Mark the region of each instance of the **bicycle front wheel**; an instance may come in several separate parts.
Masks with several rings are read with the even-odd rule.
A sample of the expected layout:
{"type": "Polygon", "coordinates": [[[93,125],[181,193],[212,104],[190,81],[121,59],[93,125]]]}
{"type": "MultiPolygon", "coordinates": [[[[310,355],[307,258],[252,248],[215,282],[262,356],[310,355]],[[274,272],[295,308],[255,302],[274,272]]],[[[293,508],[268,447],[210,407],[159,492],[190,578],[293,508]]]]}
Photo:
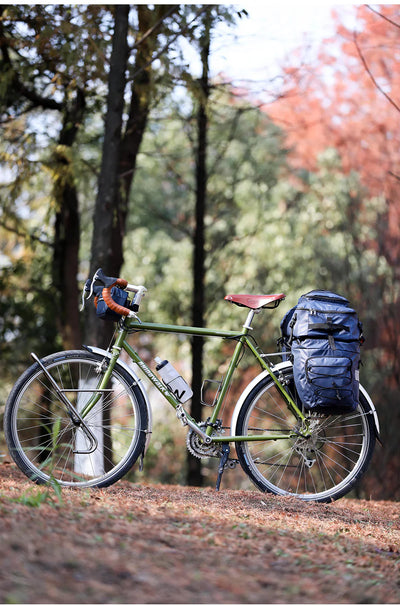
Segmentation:
{"type": "MultiPolygon", "coordinates": [[[[290,411],[283,396],[271,378],[267,376],[254,387],[245,400],[238,416],[236,434],[246,436],[268,435],[283,436],[275,440],[248,442],[238,442],[236,446],[238,458],[243,469],[259,489],[279,495],[292,495],[305,500],[328,502],[340,498],[350,491],[366,470],[371,459],[375,443],[375,434],[372,413],[368,402],[361,392],[358,406],[355,412],[339,415],[329,415],[312,413],[307,416],[308,436],[302,437],[302,424],[290,411]]],[[[285,387],[301,410],[301,403],[295,389],[292,370],[288,369],[283,374],[285,387]]]]}
{"type": "Polygon", "coordinates": [[[100,392],[98,388],[104,371],[101,356],[83,351],[68,351],[53,354],[41,360],[46,372],[37,362],[28,368],[12,389],[5,408],[4,425],[5,435],[10,453],[18,467],[32,480],[39,484],[56,482],[63,486],[92,487],[105,487],[120,479],[132,466],[145,448],[148,412],[141,390],[134,384],[128,372],[117,364],[105,389],[100,392]],[[80,413],[91,399],[96,401],[92,409],[79,420],[80,413]],[[66,398],[72,406],[66,406],[66,398]]]}

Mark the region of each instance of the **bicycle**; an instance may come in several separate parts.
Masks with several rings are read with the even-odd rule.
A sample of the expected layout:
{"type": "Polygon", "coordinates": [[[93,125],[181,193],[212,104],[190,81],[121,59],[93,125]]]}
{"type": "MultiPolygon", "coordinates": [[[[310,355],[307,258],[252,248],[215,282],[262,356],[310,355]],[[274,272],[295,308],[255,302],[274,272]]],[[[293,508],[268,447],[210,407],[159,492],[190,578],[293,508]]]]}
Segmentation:
{"type": "Polygon", "coordinates": [[[33,353],[34,363],[20,377],[12,389],[5,408],[4,428],[9,450],[16,464],[30,479],[39,484],[57,481],[61,486],[80,487],[107,487],[123,477],[138,460],[141,470],[152,431],[152,412],[146,389],[136,373],[120,356],[124,351],[175,410],[182,425],[188,428],[187,447],[192,454],[200,458],[215,457],[220,459],[216,486],[218,490],[224,470],[238,464],[259,489],[279,495],[293,495],[304,500],[327,502],[340,498],[351,490],[367,469],[379,434],[379,424],[376,410],[366,390],[360,385],[359,405],[354,413],[330,415],[306,412],[296,392],[290,359],[283,352],[263,353],[250,333],[253,317],[264,309],[278,307],[285,294],[261,295],[227,295],[224,299],[247,310],[247,319],[239,331],[232,331],[144,322],[139,319],[138,312],[147,288],[130,284],[126,280],[108,277],[99,269],[90,283],[91,295],[96,283],[100,281],[103,302],[120,318],[109,350],[84,345],[82,350],[59,352],[40,359],[33,353]],[[205,421],[196,421],[185,409],[177,394],[162,381],[127,341],[128,335],[146,332],[218,338],[235,342],[235,348],[227,370],[219,386],[211,414],[205,421]],[[219,415],[245,347],[262,370],[242,392],[235,406],[228,436],[219,415]],[[111,289],[134,294],[127,308],[113,301],[111,289]],[[230,458],[230,444],[235,444],[236,458],[230,458]],[[274,364],[270,361],[273,356],[282,356],[283,360],[274,364]]]}

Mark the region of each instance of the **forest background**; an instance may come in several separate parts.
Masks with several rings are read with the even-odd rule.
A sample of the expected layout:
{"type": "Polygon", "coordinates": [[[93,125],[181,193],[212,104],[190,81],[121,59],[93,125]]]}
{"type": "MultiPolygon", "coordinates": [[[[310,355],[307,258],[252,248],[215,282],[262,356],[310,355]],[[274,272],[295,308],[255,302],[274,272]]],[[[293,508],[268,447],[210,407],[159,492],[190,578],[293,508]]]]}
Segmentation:
{"type": "MultiPolygon", "coordinates": [[[[92,308],[79,315],[80,292],[85,281],[101,265],[106,273],[148,286],[141,317],[163,322],[216,326],[229,329],[243,321],[243,313],[222,301],[227,292],[285,292],[288,296],[277,312],[260,314],[254,327],[263,350],[275,349],[281,315],[296,302],[299,295],[314,288],[332,289],[348,297],[363,321],[366,341],[363,347],[361,377],[379,412],[383,445],[377,447],[370,471],[354,496],[378,499],[400,499],[400,461],[398,456],[400,361],[399,253],[400,249],[400,137],[400,6],[356,6],[350,27],[339,12],[331,13],[336,35],[322,42],[320,52],[311,56],[304,45],[282,66],[280,78],[267,82],[257,98],[243,83],[239,89],[223,74],[210,78],[210,58],[217,47],[217,25],[224,21],[234,30],[237,21],[248,17],[237,5],[4,5],[0,6],[0,244],[0,413],[13,382],[29,363],[31,350],[42,356],[64,348],[80,348],[83,342],[106,346],[114,328],[96,319],[92,308]],[[189,47],[196,62],[187,61],[189,47]]],[[[146,480],[174,483],[207,484],[214,481],[215,466],[185,455],[185,434],[173,415],[155,401],[155,428],[143,469],[146,480]]],[[[142,338],[143,355],[169,357],[193,384],[192,414],[199,418],[201,379],[220,379],[228,351],[215,342],[142,338]]],[[[237,395],[256,371],[245,360],[225,412],[227,422],[237,395]]],[[[247,487],[243,475],[231,475],[232,486],[247,487]]]]}

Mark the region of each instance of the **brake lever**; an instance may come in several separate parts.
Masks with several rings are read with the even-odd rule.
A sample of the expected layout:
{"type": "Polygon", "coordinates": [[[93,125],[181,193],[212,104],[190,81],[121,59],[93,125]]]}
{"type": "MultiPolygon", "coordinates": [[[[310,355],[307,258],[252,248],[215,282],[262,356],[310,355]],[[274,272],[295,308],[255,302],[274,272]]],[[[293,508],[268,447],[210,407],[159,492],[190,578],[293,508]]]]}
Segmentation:
{"type": "Polygon", "coordinates": [[[100,267],[99,269],[97,269],[92,279],[88,278],[86,281],[84,286],[82,290],[82,300],[80,308],[81,313],[84,309],[86,300],[90,299],[93,294],[94,286],[95,281],[98,279],[98,272],[102,270],[101,269],[100,267]],[[89,294],[85,297],[85,292],[89,292],[89,294]]]}

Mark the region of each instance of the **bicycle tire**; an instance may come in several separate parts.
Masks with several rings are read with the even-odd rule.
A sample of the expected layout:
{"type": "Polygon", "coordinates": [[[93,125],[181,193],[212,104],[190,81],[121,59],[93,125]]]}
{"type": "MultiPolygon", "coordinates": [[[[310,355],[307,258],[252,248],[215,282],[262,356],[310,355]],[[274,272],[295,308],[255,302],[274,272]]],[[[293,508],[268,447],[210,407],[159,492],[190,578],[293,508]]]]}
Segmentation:
{"type": "MultiPolygon", "coordinates": [[[[55,481],[62,486],[77,487],[106,487],[120,479],[129,471],[145,448],[146,436],[149,421],[147,408],[141,391],[127,371],[118,364],[114,368],[106,392],[102,393],[100,400],[85,418],[85,423],[95,436],[96,442],[91,442],[79,424],[68,414],[66,405],[61,401],[59,395],[41,366],[36,362],[24,372],[13,387],[6,404],[4,418],[4,431],[10,454],[21,471],[37,484],[50,484],[55,481]],[[90,444],[95,445],[95,450],[89,454],[90,444]]],[[[78,350],[52,354],[40,360],[77,410],[81,410],[95,390],[101,376],[100,366],[104,358],[100,355],[78,350]]]]}
{"type": "MultiPolygon", "coordinates": [[[[278,495],[292,495],[304,500],[322,502],[331,502],[347,494],[361,478],[367,469],[372,456],[375,444],[375,433],[373,417],[370,404],[360,391],[359,404],[355,412],[342,415],[306,414],[312,430],[310,438],[305,438],[300,436],[301,424],[289,410],[283,396],[270,377],[266,376],[250,392],[244,401],[238,415],[236,426],[236,435],[258,435],[270,432],[276,434],[291,431],[293,436],[272,441],[254,442],[236,442],[236,450],[239,461],[244,471],[260,490],[278,495]]],[[[295,389],[292,370],[288,368],[282,372],[283,382],[292,397],[301,408],[298,395],[295,389]]]]}

